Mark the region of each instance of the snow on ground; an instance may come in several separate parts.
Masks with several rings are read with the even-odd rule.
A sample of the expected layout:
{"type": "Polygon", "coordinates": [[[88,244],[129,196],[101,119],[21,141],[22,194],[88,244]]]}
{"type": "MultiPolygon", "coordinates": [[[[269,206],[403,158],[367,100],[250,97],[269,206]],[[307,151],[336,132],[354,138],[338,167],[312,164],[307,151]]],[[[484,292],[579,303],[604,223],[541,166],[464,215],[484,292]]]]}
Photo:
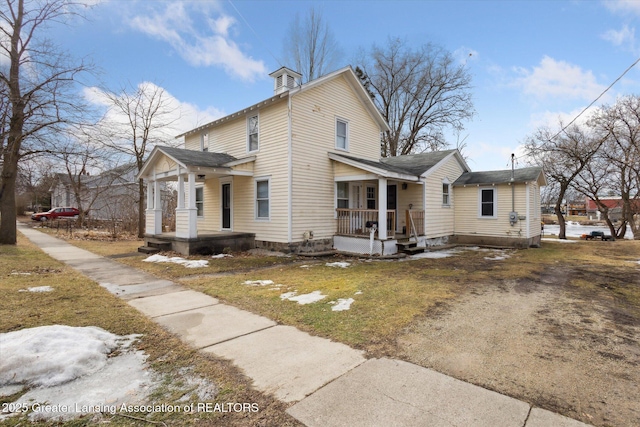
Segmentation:
{"type": "Polygon", "coordinates": [[[483,258],[486,260],[491,260],[493,261],[504,260],[510,257],[510,253],[504,250],[495,250],[493,256],[488,256],[483,258]]]}
{"type": "Polygon", "coordinates": [[[18,290],[18,292],[32,292],[36,293],[43,292],[51,292],[55,289],[54,288],[50,286],[41,286],[37,287],[30,287],[26,289],[27,290],[23,289],[18,290]]]}
{"type": "Polygon", "coordinates": [[[355,300],[352,298],[344,299],[340,298],[334,306],[333,304],[332,311],[344,311],[349,310],[351,305],[355,300]]]}
{"type": "Polygon", "coordinates": [[[569,240],[554,238],[541,238],[542,241],[550,242],[563,243],[575,243],[578,241],[574,240],[569,240]]]}
{"type": "Polygon", "coordinates": [[[286,300],[298,302],[298,304],[303,305],[307,304],[314,303],[323,299],[326,298],[326,295],[322,295],[321,291],[314,291],[308,294],[297,295],[297,292],[289,292],[281,294],[280,297],[282,300],[286,300]]]}
{"type": "Polygon", "coordinates": [[[167,262],[179,264],[184,266],[187,268],[199,268],[208,266],[208,260],[187,260],[183,258],[179,257],[169,257],[157,254],[152,255],[142,261],[148,262],[161,263],[167,262]]]}
{"type": "MultiPolygon", "coordinates": [[[[606,234],[611,234],[607,226],[593,226],[581,225],[572,221],[568,221],[566,225],[565,231],[566,237],[579,237],[583,234],[588,234],[592,231],[602,231],[606,234]]],[[[544,225],[544,235],[558,235],[559,231],[559,225],[544,225]]],[[[632,230],[628,226],[624,239],[633,239],[633,235],[632,230]]]]}
{"type": "Polygon", "coordinates": [[[154,384],[146,370],[144,352],[129,350],[135,336],[118,336],[96,327],[73,327],[61,325],[54,325],[25,329],[0,335],[0,347],[2,351],[2,368],[0,372],[0,396],[7,396],[27,387],[33,387],[15,402],[13,407],[41,408],[28,415],[32,421],[44,419],[70,419],[83,413],[100,412],[88,410],[77,412],[78,407],[99,405],[134,404],[145,399],[154,384]],[[43,410],[45,402],[50,405],[57,405],[56,410],[43,410]],[[116,350],[123,351],[118,356],[108,357],[116,350]]]}
{"type": "Polygon", "coordinates": [[[363,293],[363,292],[359,290],[360,291],[356,291],[355,294],[356,295],[364,294],[363,293]]]}
{"type": "Polygon", "coordinates": [[[234,256],[230,254],[226,254],[222,253],[221,254],[213,255],[210,257],[213,259],[221,259],[227,257],[232,257],[234,256]]]}
{"type": "Polygon", "coordinates": [[[467,251],[491,252],[494,255],[485,257],[486,260],[503,260],[510,257],[510,251],[499,249],[482,248],[475,246],[471,246],[469,247],[461,247],[449,249],[437,250],[433,250],[409,256],[404,260],[411,260],[428,258],[429,259],[440,259],[458,255],[467,251]]]}
{"type": "Polygon", "coordinates": [[[332,263],[326,263],[325,265],[329,267],[335,267],[346,268],[350,266],[351,264],[348,262],[334,262],[332,263]]]}
{"type": "Polygon", "coordinates": [[[252,286],[265,286],[272,285],[275,283],[271,280],[256,280],[252,281],[248,280],[242,283],[245,285],[252,286]]]}

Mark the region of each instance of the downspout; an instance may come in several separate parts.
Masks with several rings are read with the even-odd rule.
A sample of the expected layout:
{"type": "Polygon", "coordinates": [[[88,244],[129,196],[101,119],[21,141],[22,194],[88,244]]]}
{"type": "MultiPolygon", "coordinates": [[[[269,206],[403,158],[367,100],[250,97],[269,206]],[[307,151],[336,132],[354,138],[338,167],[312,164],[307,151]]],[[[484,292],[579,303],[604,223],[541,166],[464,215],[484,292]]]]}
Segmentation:
{"type": "Polygon", "coordinates": [[[514,158],[515,156],[513,152],[511,155],[511,167],[512,165],[511,172],[511,177],[512,197],[512,207],[511,212],[515,212],[515,190],[514,163],[514,158]]]}
{"type": "Polygon", "coordinates": [[[292,104],[291,100],[292,98],[291,94],[288,94],[288,162],[288,242],[292,244],[292,174],[293,170],[292,165],[292,120],[292,104]]]}

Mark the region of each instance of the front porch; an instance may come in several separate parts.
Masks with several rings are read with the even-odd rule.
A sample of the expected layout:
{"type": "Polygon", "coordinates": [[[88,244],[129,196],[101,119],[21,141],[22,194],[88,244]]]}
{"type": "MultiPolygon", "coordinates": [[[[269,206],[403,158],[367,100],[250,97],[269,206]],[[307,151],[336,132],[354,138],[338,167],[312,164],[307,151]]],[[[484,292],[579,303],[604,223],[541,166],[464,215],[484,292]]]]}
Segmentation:
{"type": "Polygon", "coordinates": [[[199,232],[196,237],[187,238],[177,236],[176,233],[170,232],[171,233],[153,234],[145,234],[145,247],[156,247],[164,249],[168,249],[186,255],[209,255],[221,253],[228,251],[246,251],[255,248],[255,233],[231,232],[199,232]]]}

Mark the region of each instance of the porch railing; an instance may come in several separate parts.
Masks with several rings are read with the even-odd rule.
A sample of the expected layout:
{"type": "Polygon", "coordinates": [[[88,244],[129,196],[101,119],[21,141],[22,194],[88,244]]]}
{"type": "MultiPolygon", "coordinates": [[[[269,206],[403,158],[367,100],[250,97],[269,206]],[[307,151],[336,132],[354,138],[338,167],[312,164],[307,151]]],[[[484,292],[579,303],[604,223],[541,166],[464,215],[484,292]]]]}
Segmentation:
{"type": "Polygon", "coordinates": [[[407,230],[407,235],[413,235],[411,227],[412,221],[415,228],[415,231],[418,236],[423,236],[425,231],[424,228],[425,210],[405,210],[406,214],[405,222],[407,230]]]}
{"type": "MultiPolygon", "coordinates": [[[[371,227],[374,223],[378,226],[378,210],[364,209],[351,209],[337,208],[337,234],[351,236],[369,236],[371,227]]],[[[387,210],[387,238],[395,238],[395,210],[387,210]]],[[[376,236],[379,234],[376,231],[376,236]]]]}

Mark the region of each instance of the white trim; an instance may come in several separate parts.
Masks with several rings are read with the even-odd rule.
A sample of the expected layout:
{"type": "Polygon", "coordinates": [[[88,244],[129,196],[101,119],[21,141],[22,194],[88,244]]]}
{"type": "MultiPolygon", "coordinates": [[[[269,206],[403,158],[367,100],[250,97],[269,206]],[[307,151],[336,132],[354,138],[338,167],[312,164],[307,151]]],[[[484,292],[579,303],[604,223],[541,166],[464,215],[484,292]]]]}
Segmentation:
{"type": "Polygon", "coordinates": [[[195,203],[194,203],[196,210],[196,215],[198,219],[204,219],[205,215],[204,214],[205,210],[204,203],[204,185],[201,183],[199,183],[195,185],[195,203]],[[198,195],[198,190],[201,190],[202,194],[202,202],[201,200],[202,206],[202,215],[197,215],[198,200],[197,193],[198,195]]]}
{"type": "Polygon", "coordinates": [[[349,207],[350,199],[350,186],[348,182],[342,181],[340,182],[334,182],[334,219],[337,218],[337,209],[339,208],[338,203],[338,184],[342,184],[346,183],[347,185],[347,195],[346,199],[344,198],[339,198],[342,200],[347,200],[347,203],[349,207]]]}
{"type": "Polygon", "coordinates": [[[377,209],[379,205],[379,202],[377,198],[377,187],[376,183],[365,183],[364,188],[364,205],[366,209],[370,209],[368,205],[368,201],[370,200],[374,200],[375,205],[377,206],[372,209],[377,209]],[[373,189],[374,194],[374,198],[370,199],[368,196],[368,191],[369,189],[373,189]]]}
{"type": "Polygon", "coordinates": [[[372,174],[365,174],[361,175],[356,175],[344,176],[334,177],[334,182],[354,181],[378,180],[378,175],[372,174]]]}
{"type": "Polygon", "coordinates": [[[442,181],[441,189],[442,203],[442,207],[450,208],[452,205],[451,197],[452,195],[452,188],[451,183],[446,176],[442,181]],[[445,196],[444,187],[447,186],[447,203],[444,202],[444,194],[445,196]]]}
{"type": "Polygon", "coordinates": [[[478,189],[478,219],[497,219],[498,217],[497,192],[498,192],[496,187],[479,186],[478,189]],[[493,216],[482,216],[482,190],[493,190],[493,216]]]}
{"type": "Polygon", "coordinates": [[[348,120],[338,116],[335,116],[335,142],[334,146],[336,150],[344,151],[349,153],[349,128],[350,128],[348,120]],[[338,123],[344,123],[345,127],[345,133],[344,137],[345,139],[344,143],[344,147],[340,147],[338,144],[338,123]]]}
{"type": "Polygon", "coordinates": [[[232,231],[233,229],[233,177],[225,177],[219,179],[220,189],[220,231],[232,231]],[[230,228],[224,228],[223,201],[223,185],[228,184],[230,185],[230,228]]]}
{"type": "Polygon", "coordinates": [[[526,237],[529,238],[531,237],[530,230],[530,185],[528,182],[526,185],[525,183],[526,203],[526,215],[525,213],[526,220],[525,218],[526,224],[526,237]]]}
{"type": "Polygon", "coordinates": [[[349,159],[344,157],[339,153],[328,152],[328,155],[331,160],[334,160],[361,170],[375,174],[378,177],[383,176],[382,177],[405,181],[418,184],[424,182],[417,176],[413,175],[409,175],[393,172],[380,168],[374,166],[366,165],[355,160],[349,159]]]}
{"type": "Polygon", "coordinates": [[[209,141],[208,132],[204,131],[203,130],[200,134],[200,151],[204,152],[208,152],[209,150],[209,141]]]}
{"type": "Polygon", "coordinates": [[[254,153],[259,152],[260,148],[260,115],[258,110],[256,113],[257,114],[247,115],[246,120],[246,147],[247,153],[254,153]],[[257,118],[257,148],[252,151],[250,141],[249,126],[250,120],[255,117],[257,118]]]}
{"type": "MultiPolygon", "coordinates": [[[[288,132],[287,136],[288,140],[288,177],[287,181],[288,189],[288,199],[287,228],[288,243],[293,241],[293,230],[292,232],[293,224],[293,209],[292,205],[293,201],[292,193],[293,191],[293,153],[292,130],[292,98],[288,96],[288,109],[287,113],[288,119],[288,132]]],[[[334,210],[334,216],[335,214],[335,208],[334,210]]]]}
{"type": "Polygon", "coordinates": [[[254,220],[262,222],[266,222],[271,220],[272,205],[271,200],[272,202],[271,191],[272,193],[271,182],[271,176],[264,176],[260,177],[254,177],[254,220]],[[258,217],[258,205],[257,190],[258,182],[262,182],[267,180],[268,186],[268,198],[267,198],[269,210],[269,217],[258,217]]]}

